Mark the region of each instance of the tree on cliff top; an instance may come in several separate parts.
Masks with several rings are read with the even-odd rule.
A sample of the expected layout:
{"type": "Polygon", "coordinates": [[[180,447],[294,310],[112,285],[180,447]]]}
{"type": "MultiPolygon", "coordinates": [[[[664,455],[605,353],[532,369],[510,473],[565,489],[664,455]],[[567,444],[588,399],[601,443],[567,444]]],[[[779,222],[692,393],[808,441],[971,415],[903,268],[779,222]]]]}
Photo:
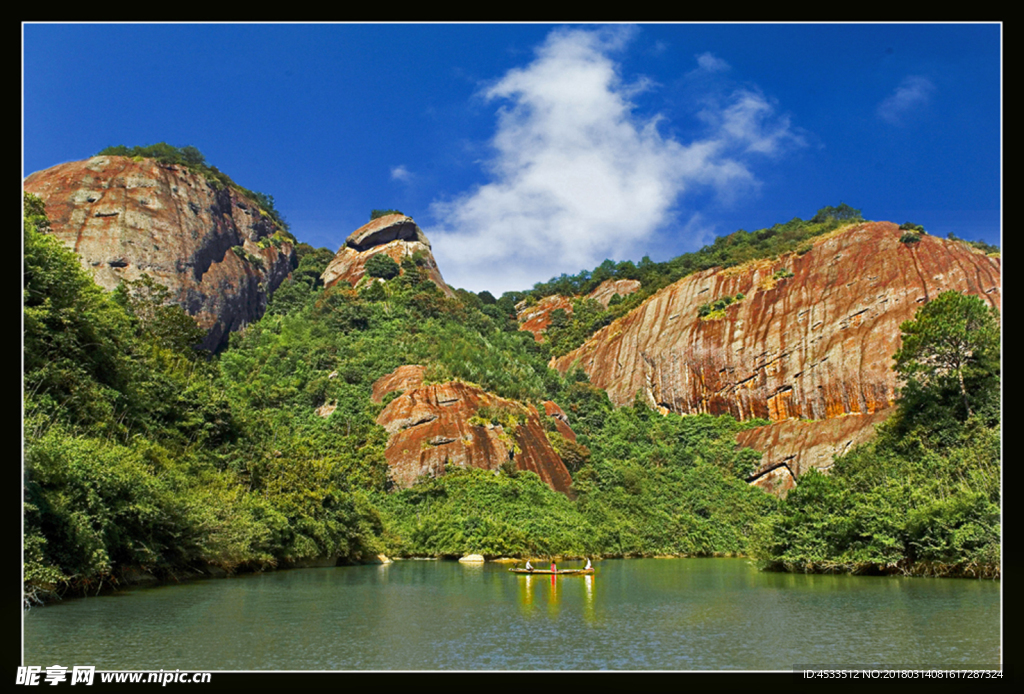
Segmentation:
{"type": "Polygon", "coordinates": [[[827,206],[819,209],[815,215],[810,221],[812,223],[821,223],[831,219],[849,222],[863,221],[860,208],[859,210],[841,202],[839,206],[827,206]]]}

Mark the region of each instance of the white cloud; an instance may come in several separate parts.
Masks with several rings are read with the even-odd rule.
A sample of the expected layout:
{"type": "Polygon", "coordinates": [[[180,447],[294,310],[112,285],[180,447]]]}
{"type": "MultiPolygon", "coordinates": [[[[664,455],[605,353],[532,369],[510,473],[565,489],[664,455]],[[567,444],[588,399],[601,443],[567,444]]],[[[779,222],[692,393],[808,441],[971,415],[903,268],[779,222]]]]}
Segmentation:
{"type": "Polygon", "coordinates": [[[399,165],[392,168],[390,173],[392,180],[396,180],[404,182],[408,182],[412,179],[413,175],[407,168],[405,165],[399,165]]]}
{"type": "MultiPolygon", "coordinates": [[[[450,201],[433,203],[431,210],[438,224],[426,229],[444,277],[455,286],[498,293],[511,289],[525,289],[558,274],[594,267],[604,259],[633,257],[635,247],[674,219],[673,208],[681,194],[696,186],[709,187],[725,199],[757,183],[748,163],[752,156],[773,155],[800,141],[785,118],[777,117],[775,104],[752,88],[739,89],[706,105],[699,116],[708,128],[705,136],[686,145],[658,131],[660,117],[638,118],[628,98],[652,84],[643,78],[625,85],[610,54],[623,47],[630,31],[552,31],[528,66],[511,70],[483,93],[487,99],[502,102],[493,143],[495,156],[486,164],[491,180],[450,201]]],[[[706,70],[722,70],[725,62],[705,53],[697,61],[706,70]]]]}
{"type": "Polygon", "coordinates": [[[723,72],[727,71],[731,68],[728,63],[709,52],[706,52],[697,56],[698,70],[702,70],[708,72],[723,72]]]}
{"type": "Polygon", "coordinates": [[[892,124],[897,125],[903,122],[906,116],[927,106],[936,87],[927,77],[911,75],[905,78],[892,94],[880,103],[876,112],[881,119],[892,124]]]}

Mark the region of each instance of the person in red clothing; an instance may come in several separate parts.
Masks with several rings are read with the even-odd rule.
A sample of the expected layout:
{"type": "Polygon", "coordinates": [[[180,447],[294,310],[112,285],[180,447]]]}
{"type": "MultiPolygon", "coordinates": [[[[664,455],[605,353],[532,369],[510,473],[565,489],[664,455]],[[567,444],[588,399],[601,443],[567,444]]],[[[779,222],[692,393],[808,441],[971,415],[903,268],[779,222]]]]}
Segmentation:
{"type": "Polygon", "coordinates": [[[556,565],[554,560],[552,560],[551,566],[551,570],[553,574],[556,572],[556,565]]]}

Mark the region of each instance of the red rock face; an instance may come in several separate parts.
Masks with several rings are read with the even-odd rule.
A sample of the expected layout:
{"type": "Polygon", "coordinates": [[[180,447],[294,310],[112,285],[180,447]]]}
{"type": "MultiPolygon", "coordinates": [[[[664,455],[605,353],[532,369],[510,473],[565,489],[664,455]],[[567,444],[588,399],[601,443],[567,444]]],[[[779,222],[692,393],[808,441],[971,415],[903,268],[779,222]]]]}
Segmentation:
{"type": "Polygon", "coordinates": [[[429,241],[411,218],[399,213],[378,218],[353,232],[328,266],[322,276],[325,287],[330,287],[344,280],[355,287],[365,275],[365,263],[373,256],[379,253],[385,253],[399,264],[406,258],[412,258],[417,252],[421,254],[430,279],[449,297],[455,297],[454,293],[444,281],[432,255],[429,241]]]}
{"type": "Polygon", "coordinates": [[[619,280],[606,280],[586,296],[599,302],[607,309],[610,301],[616,295],[627,296],[635,292],[641,287],[641,283],[636,280],[623,279],[619,280]]]}
{"type": "MultiPolygon", "coordinates": [[[[393,481],[400,487],[409,488],[421,477],[443,475],[446,464],[497,471],[506,461],[514,460],[517,469],[534,471],[555,491],[568,493],[572,481],[567,469],[546,438],[539,414],[534,407],[503,399],[461,381],[412,387],[387,405],[376,420],[390,434],[385,454],[393,481]],[[482,407],[492,412],[501,412],[503,421],[516,420],[517,425],[508,431],[505,424],[494,424],[478,415],[482,407]]],[[[396,372],[374,383],[374,394],[385,395],[389,384],[398,384],[406,378],[396,372]]]]}
{"type": "Polygon", "coordinates": [[[615,405],[629,404],[639,391],[649,403],[679,413],[731,414],[741,420],[759,416],[778,422],[792,418],[825,419],[851,414],[869,415],[894,405],[898,387],[892,357],[900,345],[900,324],[913,318],[920,305],[949,289],[977,295],[998,309],[1001,305],[1000,259],[989,257],[965,244],[924,235],[918,243],[903,244],[897,224],[878,222],[857,225],[816,240],[810,252],[690,275],[654,295],[638,308],[601,330],[574,352],[552,362],[563,374],[577,361],[589,375],[592,383],[606,390],[615,405]],[[742,293],[745,297],[704,320],[698,316],[701,305],[742,293]]]}
{"type": "Polygon", "coordinates": [[[379,379],[373,384],[371,399],[375,402],[380,403],[388,393],[395,391],[404,391],[418,387],[422,384],[425,368],[419,365],[404,365],[387,375],[379,379]]]}
{"type": "Polygon", "coordinates": [[[535,340],[539,342],[543,340],[543,335],[551,321],[551,313],[558,309],[564,310],[568,313],[572,314],[572,299],[559,295],[551,295],[539,300],[534,306],[527,306],[524,301],[516,306],[517,312],[517,318],[520,324],[519,329],[533,333],[535,340]]]}
{"type": "Polygon", "coordinates": [[[567,439],[575,443],[577,440],[575,433],[570,427],[568,417],[560,407],[552,401],[544,401],[543,404],[545,412],[545,416],[553,418],[557,431],[567,439]]]}
{"type": "Polygon", "coordinates": [[[991,258],[963,244],[924,235],[917,244],[899,243],[901,233],[895,224],[883,222],[859,225],[816,242],[811,252],[724,270],[712,270],[691,275],[657,293],[637,309],[602,329],[578,349],[552,363],[563,374],[578,360],[594,384],[607,390],[615,405],[628,405],[639,391],[652,403],[679,413],[729,413],[742,420],[757,416],[779,421],[790,418],[822,419],[846,414],[869,413],[893,405],[897,388],[891,355],[899,348],[900,324],[911,319],[922,304],[948,288],[978,295],[998,309],[1001,303],[1000,258],[991,258]],[[727,307],[721,317],[704,320],[697,315],[700,305],[742,292],[746,297],[727,307]],[[773,279],[777,270],[792,271],[793,277],[773,279]]]}
{"type": "Polygon", "coordinates": [[[124,279],[135,280],[145,273],[171,290],[171,296],[209,332],[203,346],[212,350],[226,342],[227,334],[261,317],[269,295],[291,271],[294,254],[292,244],[279,236],[270,243],[276,229],[272,221],[262,213],[256,203],[230,188],[215,189],[204,177],[183,167],[116,156],[98,156],[85,161],[66,163],[31,175],[24,182],[25,190],[43,199],[53,234],[77,253],[98,284],[111,291],[124,279]],[[242,258],[231,249],[238,245],[245,250],[242,258]]]}
{"type": "Polygon", "coordinates": [[[867,442],[873,435],[875,426],[884,421],[893,413],[893,409],[884,409],[868,415],[852,415],[822,420],[788,420],[740,432],[737,436],[737,445],[763,451],[761,464],[751,479],[752,484],[782,496],[795,485],[795,479],[812,467],[827,471],[832,467],[834,456],[842,455],[854,447],[867,442]]]}
{"type": "MultiPolygon", "coordinates": [[[[528,306],[525,301],[517,304],[517,319],[521,325],[519,329],[533,333],[535,340],[539,342],[543,340],[542,336],[551,322],[551,313],[558,309],[562,309],[572,315],[572,299],[561,295],[551,295],[540,300],[532,306],[528,306]]],[[[607,309],[610,301],[616,294],[626,296],[638,290],[642,284],[637,280],[606,280],[586,296],[599,302],[607,309]]]]}

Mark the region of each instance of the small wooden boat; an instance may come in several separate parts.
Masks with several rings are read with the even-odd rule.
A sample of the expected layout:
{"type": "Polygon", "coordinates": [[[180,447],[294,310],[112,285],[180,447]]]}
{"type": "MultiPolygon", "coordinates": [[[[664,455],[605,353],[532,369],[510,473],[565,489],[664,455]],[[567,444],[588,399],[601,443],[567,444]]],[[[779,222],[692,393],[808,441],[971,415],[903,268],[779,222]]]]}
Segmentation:
{"type": "Polygon", "coordinates": [[[513,568],[508,570],[513,573],[522,574],[541,574],[574,575],[594,574],[594,569],[567,569],[552,571],[549,569],[534,569],[530,570],[522,568],[513,568]]]}

